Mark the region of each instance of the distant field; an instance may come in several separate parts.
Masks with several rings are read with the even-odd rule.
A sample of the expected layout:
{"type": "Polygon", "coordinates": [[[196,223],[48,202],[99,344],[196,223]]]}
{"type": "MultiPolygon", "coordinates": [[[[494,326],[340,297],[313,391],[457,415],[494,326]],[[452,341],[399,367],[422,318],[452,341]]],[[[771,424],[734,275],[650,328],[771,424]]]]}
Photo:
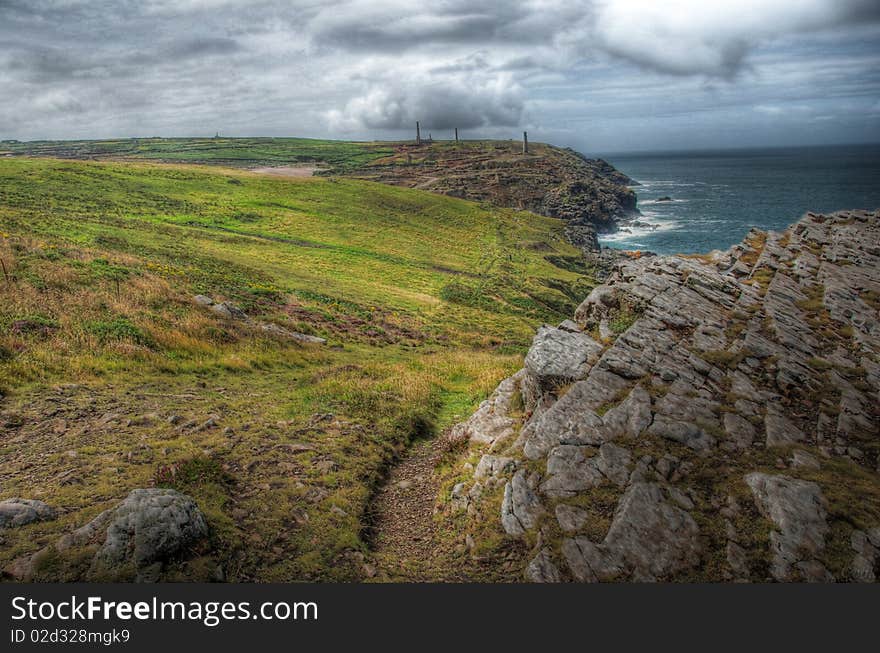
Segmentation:
{"type": "MultiPolygon", "coordinates": [[[[116,502],[132,488],[167,482],[193,495],[207,513],[214,531],[212,549],[168,578],[209,579],[219,563],[230,580],[360,579],[365,573],[358,557],[370,493],[388,462],[411,438],[437,432],[469,413],[505,375],[516,369],[537,325],[566,318],[592,285],[576,250],[563,241],[560,221],[372,182],[327,178],[281,179],[246,172],[177,165],[67,161],[0,157],[0,255],[7,272],[0,280],[0,393],[9,394],[0,406],[0,428],[5,428],[0,466],[5,495],[42,498],[66,509],[59,521],[33,524],[6,535],[0,565],[36,549],[116,502]],[[328,338],[327,346],[302,345],[243,323],[225,320],[192,301],[197,292],[233,302],[258,321],[328,338]]],[[[45,579],[77,576],[76,560],[51,560],[42,572],[45,579]]],[[[173,156],[231,156],[229,151],[188,149],[173,156]]],[[[281,151],[267,147],[264,154],[289,164],[281,151]]],[[[373,155],[352,145],[349,157],[373,155]]]]}
{"type": "Polygon", "coordinates": [[[0,142],[0,154],[83,159],[141,159],[171,162],[205,163],[234,167],[249,167],[320,162],[338,171],[342,171],[367,164],[376,159],[391,155],[394,149],[383,143],[365,143],[297,138],[219,138],[155,138],[67,141],[0,142]]]}

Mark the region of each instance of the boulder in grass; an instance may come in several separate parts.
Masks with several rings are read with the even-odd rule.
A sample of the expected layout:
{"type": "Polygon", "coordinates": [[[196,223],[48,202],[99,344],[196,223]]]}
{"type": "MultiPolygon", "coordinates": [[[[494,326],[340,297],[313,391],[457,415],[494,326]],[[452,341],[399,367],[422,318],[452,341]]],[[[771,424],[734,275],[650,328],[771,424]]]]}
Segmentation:
{"type": "Polygon", "coordinates": [[[0,528],[15,528],[34,522],[54,519],[57,515],[54,509],[42,501],[30,499],[13,498],[0,502],[0,528]]]}

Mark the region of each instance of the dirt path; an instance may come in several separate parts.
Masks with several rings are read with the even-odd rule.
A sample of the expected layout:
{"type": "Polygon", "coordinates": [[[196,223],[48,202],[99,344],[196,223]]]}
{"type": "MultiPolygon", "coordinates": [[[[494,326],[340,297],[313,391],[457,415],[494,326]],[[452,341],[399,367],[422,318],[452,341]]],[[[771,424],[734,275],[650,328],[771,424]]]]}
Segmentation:
{"type": "Polygon", "coordinates": [[[262,167],[251,169],[251,172],[276,176],[287,177],[309,177],[313,176],[315,171],[320,168],[313,166],[283,166],[281,167],[262,167]]]}
{"type": "Polygon", "coordinates": [[[378,569],[378,577],[382,579],[417,582],[422,581],[445,580],[437,575],[443,573],[442,569],[438,569],[436,533],[433,512],[439,484],[435,470],[438,460],[437,439],[417,441],[392,470],[385,484],[378,492],[372,504],[374,518],[370,539],[378,569]]]}

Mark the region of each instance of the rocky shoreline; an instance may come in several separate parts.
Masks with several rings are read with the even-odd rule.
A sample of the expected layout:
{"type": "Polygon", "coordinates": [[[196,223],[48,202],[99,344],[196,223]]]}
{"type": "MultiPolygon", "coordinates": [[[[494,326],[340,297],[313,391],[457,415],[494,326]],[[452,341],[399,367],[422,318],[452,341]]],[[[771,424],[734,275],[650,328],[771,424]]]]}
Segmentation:
{"type": "Polygon", "coordinates": [[[593,290],[570,321],[539,329],[521,371],[505,381],[450,438],[469,441],[472,455],[444,508],[454,514],[466,512],[473,523],[498,519],[507,536],[521,541],[531,553],[522,561],[524,577],[533,581],[875,581],[880,570],[880,212],[847,211],[829,215],[808,214],[784,233],[751,231],[742,244],[704,256],[665,256],[618,260],[606,283],[593,290]]]}

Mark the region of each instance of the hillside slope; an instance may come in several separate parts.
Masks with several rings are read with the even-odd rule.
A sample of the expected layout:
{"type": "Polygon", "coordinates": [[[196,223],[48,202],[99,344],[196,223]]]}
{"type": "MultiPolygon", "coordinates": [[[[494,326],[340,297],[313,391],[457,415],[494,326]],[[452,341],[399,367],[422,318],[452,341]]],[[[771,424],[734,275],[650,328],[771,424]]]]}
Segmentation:
{"type": "Polygon", "coordinates": [[[569,241],[588,252],[600,249],[595,234],[617,230],[617,221],[636,215],[636,196],[627,186],[635,183],[605,161],[587,158],[574,151],[539,143],[530,143],[528,154],[523,155],[520,143],[511,141],[435,141],[420,144],[394,144],[394,154],[348,170],[346,174],[366,179],[421,189],[488,203],[497,206],[521,209],[564,220],[569,241]]]}
{"type": "Polygon", "coordinates": [[[463,200],[356,180],[314,178],[290,180],[208,167],[0,158],[0,374],[0,501],[18,497],[51,505],[9,502],[0,505],[0,566],[15,578],[44,580],[80,578],[250,581],[359,580],[375,573],[365,561],[369,500],[388,463],[415,437],[433,435],[466,415],[517,363],[536,325],[568,314],[592,287],[576,250],[564,241],[562,221],[509,210],[484,208],[463,200]],[[191,498],[204,514],[210,536],[144,568],[120,567],[97,574],[95,541],[80,542],[81,529],[129,496],[127,508],[172,497],[129,492],[150,487],[178,490],[191,498]]]}
{"type": "Polygon", "coordinates": [[[284,166],[302,164],[320,164],[341,171],[351,167],[357,167],[392,153],[391,147],[381,143],[350,142],[299,138],[154,138],[65,141],[0,141],[0,156],[7,157],[21,156],[84,160],[125,161],[149,161],[171,163],[187,163],[242,168],[253,168],[263,166],[284,166]]]}
{"type": "Polygon", "coordinates": [[[533,581],[876,581],[880,565],[880,215],[854,211],[825,216],[809,214],[783,233],[754,232],[727,252],[705,257],[657,257],[621,263],[607,284],[596,288],[565,324],[539,329],[522,369],[504,382],[470,419],[453,429],[452,440],[470,440],[468,460],[449,472],[443,504],[448,538],[466,538],[478,551],[497,547],[497,527],[521,546],[520,571],[533,581]]]}
{"type": "Polygon", "coordinates": [[[290,138],[156,138],[95,141],[70,141],[0,142],[0,157],[33,156],[88,160],[181,162],[254,169],[308,164],[320,166],[319,174],[343,175],[439,193],[562,219],[566,222],[566,236],[572,244],[588,252],[600,249],[595,234],[617,230],[617,221],[637,215],[635,194],[628,187],[634,182],[601,159],[590,159],[574,151],[540,143],[530,143],[528,155],[523,155],[519,141],[423,141],[421,145],[404,142],[353,142],[290,138]]]}

